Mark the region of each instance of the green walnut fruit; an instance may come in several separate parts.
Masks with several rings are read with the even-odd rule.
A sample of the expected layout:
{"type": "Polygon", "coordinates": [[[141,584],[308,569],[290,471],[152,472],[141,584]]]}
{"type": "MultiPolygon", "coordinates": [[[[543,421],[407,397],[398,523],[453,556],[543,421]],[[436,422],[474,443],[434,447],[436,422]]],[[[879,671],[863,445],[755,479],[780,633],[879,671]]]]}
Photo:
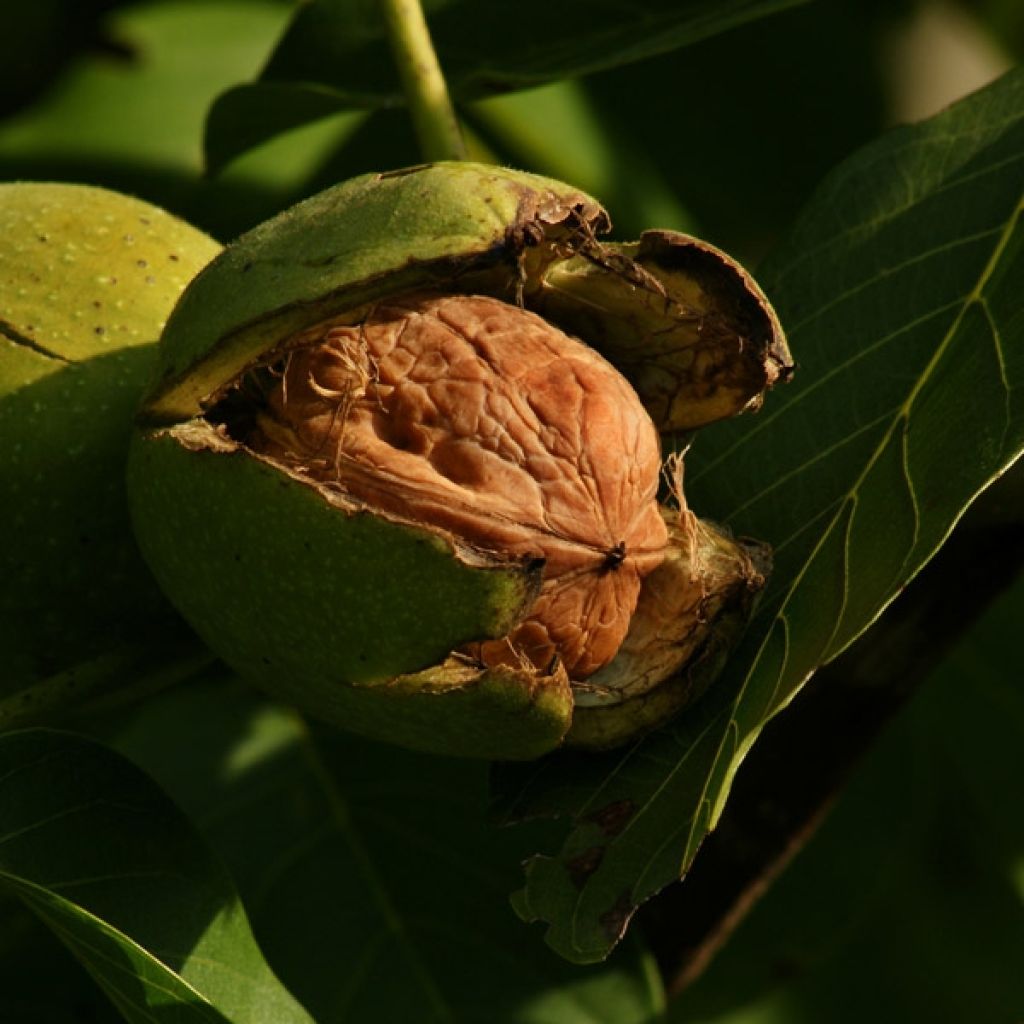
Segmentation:
{"type": "Polygon", "coordinates": [[[660,723],[694,697],[717,669],[767,571],[765,546],[733,539],[688,511],[679,456],[663,468],[659,434],[679,435],[759,404],[763,391],[791,369],[788,351],[772,310],[752,280],[721,252],[689,236],[656,230],[625,246],[598,241],[610,222],[596,201],[559,181],[461,162],[367,175],[324,192],[260,226],[231,245],[187,289],[162,335],[158,379],[143,406],[129,467],[130,496],[139,543],[164,589],[210,646],[241,674],[315,715],[349,729],[423,750],[496,758],[528,758],[565,743],[609,747],[660,723]]]}
{"type": "Polygon", "coordinates": [[[186,283],[221,248],[204,234],[148,203],[94,187],[59,184],[0,183],[0,538],[0,645],[4,657],[0,723],[6,723],[17,692],[27,708],[42,681],[139,642],[169,620],[177,620],[138,553],[129,524],[124,487],[124,468],[134,412],[154,369],[156,339],[186,283]]]}

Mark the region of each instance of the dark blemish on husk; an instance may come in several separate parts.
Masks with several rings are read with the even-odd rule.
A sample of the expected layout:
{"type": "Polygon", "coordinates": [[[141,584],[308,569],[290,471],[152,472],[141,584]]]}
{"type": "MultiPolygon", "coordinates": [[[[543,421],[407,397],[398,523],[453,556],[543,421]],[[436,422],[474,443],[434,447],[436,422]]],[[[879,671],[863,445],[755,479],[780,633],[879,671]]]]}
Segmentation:
{"type": "Polygon", "coordinates": [[[73,362],[62,355],[45,347],[29,337],[23,334],[6,321],[0,320],[0,336],[6,339],[15,345],[25,348],[45,357],[56,360],[69,365],[73,362]]]}

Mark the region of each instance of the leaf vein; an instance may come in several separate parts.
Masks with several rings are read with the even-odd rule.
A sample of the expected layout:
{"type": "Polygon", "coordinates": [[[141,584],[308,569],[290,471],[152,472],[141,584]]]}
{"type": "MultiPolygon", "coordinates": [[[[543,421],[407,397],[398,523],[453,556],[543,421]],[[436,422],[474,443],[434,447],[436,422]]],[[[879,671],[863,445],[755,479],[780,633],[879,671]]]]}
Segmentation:
{"type": "MultiPolygon", "coordinates": [[[[836,247],[852,241],[863,242],[883,227],[913,209],[920,197],[915,197],[907,202],[892,208],[883,215],[860,222],[833,235],[820,245],[809,247],[803,251],[798,259],[792,261],[773,281],[776,287],[809,262],[815,261],[823,254],[836,247]]],[[[927,194],[930,201],[943,194],[968,184],[975,183],[989,175],[1003,170],[1007,167],[1024,160],[1024,153],[1017,153],[970,173],[951,178],[927,194]]]]}
{"type": "Polygon", "coordinates": [[[798,476],[817,463],[827,459],[879,425],[890,417],[893,412],[889,409],[827,447],[817,451],[812,458],[794,467],[786,473],[774,478],[771,484],[731,511],[725,521],[730,523],[745,510],[780,487],[786,486],[793,477],[798,476]]]}
{"type": "Polygon", "coordinates": [[[795,334],[826,313],[879,282],[893,277],[910,268],[925,262],[939,255],[945,255],[962,246],[976,243],[997,234],[1001,234],[1002,226],[997,226],[954,239],[940,245],[922,251],[909,259],[881,269],[870,277],[860,281],[831,299],[826,303],[796,323],[790,325],[789,330],[795,334]]]}
{"type": "Polygon", "coordinates": [[[691,476],[691,481],[697,481],[731,456],[738,448],[749,442],[750,437],[765,430],[779,417],[826,385],[832,378],[847,371],[888,343],[961,305],[965,298],[961,296],[948,303],[912,320],[860,349],[851,358],[839,363],[804,387],[788,402],[758,416],[756,422],[731,445],[711,460],[700,465],[691,476]]]}

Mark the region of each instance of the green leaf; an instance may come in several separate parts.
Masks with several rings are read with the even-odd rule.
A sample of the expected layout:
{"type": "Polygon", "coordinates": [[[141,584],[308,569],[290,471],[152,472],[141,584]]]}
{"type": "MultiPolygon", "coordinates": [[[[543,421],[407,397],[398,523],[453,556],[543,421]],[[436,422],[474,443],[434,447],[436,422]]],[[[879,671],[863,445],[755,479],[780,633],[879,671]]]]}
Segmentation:
{"type": "MultiPolygon", "coordinates": [[[[592,76],[579,84],[589,98],[621,160],[640,158],[680,196],[699,227],[695,232],[744,261],[761,260],[793,224],[816,185],[841,160],[889,127],[882,63],[877,58],[880,37],[888,37],[907,15],[908,0],[840,0],[806,4],[704,40],[686,50],[592,76]],[[813,144],[808,142],[808,126],[813,124],[813,144]]],[[[654,217],[639,219],[621,195],[626,189],[647,193],[647,183],[634,172],[612,191],[592,190],[610,212],[620,238],[635,238],[646,228],[672,225],[654,217]]],[[[539,119],[537,131],[548,124],[539,119]]]]}
{"type": "Polygon", "coordinates": [[[293,711],[270,705],[249,690],[216,678],[211,685],[166,692],[144,709],[121,737],[119,746],[148,769],[189,812],[230,866],[268,959],[321,1024],[352,1021],[441,1022],[484,1021],[501,1024],[648,1024],[664,1006],[653,960],[636,944],[628,944],[608,964],[580,971],[552,956],[514,916],[506,898],[536,831],[497,830],[486,821],[487,766],[482,763],[420,755],[342,734],[312,731],[293,711]],[[182,757],[180,736],[188,736],[188,757],[182,757]]]}
{"type": "MultiPolygon", "coordinates": [[[[206,164],[211,171],[218,171],[237,156],[299,126],[313,124],[350,108],[332,90],[287,82],[269,82],[264,84],[235,86],[220,94],[210,107],[204,131],[206,164]]],[[[363,115],[351,115],[353,129],[363,115]]]]}
{"type": "MultiPolygon", "coordinates": [[[[623,144],[622,136],[603,111],[595,105],[579,81],[565,80],[534,89],[519,91],[475,102],[467,111],[468,121],[495,150],[489,161],[528,169],[571,184],[601,199],[602,205],[613,212],[616,227],[627,225],[625,237],[634,237],[651,224],[695,234],[693,220],[679,203],[668,182],[652,158],[652,147],[623,144]],[[641,225],[630,233],[628,225],[641,225]]],[[[662,112],[660,103],[653,103],[644,113],[653,120],[662,112]]]]}
{"type": "Polygon", "coordinates": [[[688,494],[695,510],[774,544],[776,565],[760,612],[713,692],[691,713],[636,746],[601,759],[558,757],[509,781],[508,813],[545,810],[573,814],[577,826],[557,856],[533,859],[517,907],[524,916],[551,922],[547,940],[566,957],[584,962],[602,957],[621,934],[636,905],[685,871],[703,835],[716,821],[738,765],[768,719],[784,707],[811,673],[863,632],[940,545],[972,499],[1024,449],[1024,316],[1019,297],[1024,271],[1024,230],[1021,219],[1024,172],[1024,68],[922,124],[896,130],[856,154],[825,181],[786,243],[764,269],[760,279],[777,306],[799,364],[798,381],[773,398],[759,418],[720,425],[699,438],[689,462],[688,494]]]}
{"type": "Polygon", "coordinates": [[[29,729],[0,736],[0,885],[17,896],[68,946],[130,1022],[176,1021],[229,1022],[233,1024],[310,1024],[310,1019],[276,980],[255,943],[231,881],[181,813],[145,775],[119,755],[73,734],[29,729]]]}
{"type": "MultiPolygon", "coordinates": [[[[540,0],[503,0],[484,5],[467,0],[429,0],[424,4],[436,49],[454,98],[463,101],[534,86],[629,63],[672,50],[793,5],[804,0],[636,0],[595,5],[587,0],[564,0],[556,5],[540,0]]],[[[235,87],[219,97],[211,110],[205,137],[208,165],[215,170],[257,142],[336,110],[393,107],[404,102],[380,8],[363,0],[316,0],[300,7],[257,83],[235,87]]]]}
{"type": "Polygon", "coordinates": [[[16,111],[48,88],[74,56],[83,50],[95,45],[97,23],[105,0],[39,0],[31,4],[5,4],[0,17],[0,117],[16,111]]]}

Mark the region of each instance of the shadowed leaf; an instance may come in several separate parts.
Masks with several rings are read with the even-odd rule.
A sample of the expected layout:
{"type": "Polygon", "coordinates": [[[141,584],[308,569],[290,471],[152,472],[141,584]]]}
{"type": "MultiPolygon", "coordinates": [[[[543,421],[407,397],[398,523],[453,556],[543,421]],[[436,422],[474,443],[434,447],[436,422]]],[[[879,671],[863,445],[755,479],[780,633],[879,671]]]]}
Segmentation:
{"type": "Polygon", "coordinates": [[[1018,967],[1024,944],[1024,821],[1018,809],[1024,780],[1024,701],[1016,635],[1024,615],[1024,578],[1019,581],[970,632],[915,699],[888,728],[821,829],[743,923],[707,971],[678,999],[670,1018],[673,1024],[775,1024],[780,1021],[849,1024],[869,1019],[880,1024],[925,1020],[932,1024],[995,1024],[1016,1019],[1024,1002],[1024,979],[1018,967]],[[851,969],[859,983],[848,985],[851,969]]]}

